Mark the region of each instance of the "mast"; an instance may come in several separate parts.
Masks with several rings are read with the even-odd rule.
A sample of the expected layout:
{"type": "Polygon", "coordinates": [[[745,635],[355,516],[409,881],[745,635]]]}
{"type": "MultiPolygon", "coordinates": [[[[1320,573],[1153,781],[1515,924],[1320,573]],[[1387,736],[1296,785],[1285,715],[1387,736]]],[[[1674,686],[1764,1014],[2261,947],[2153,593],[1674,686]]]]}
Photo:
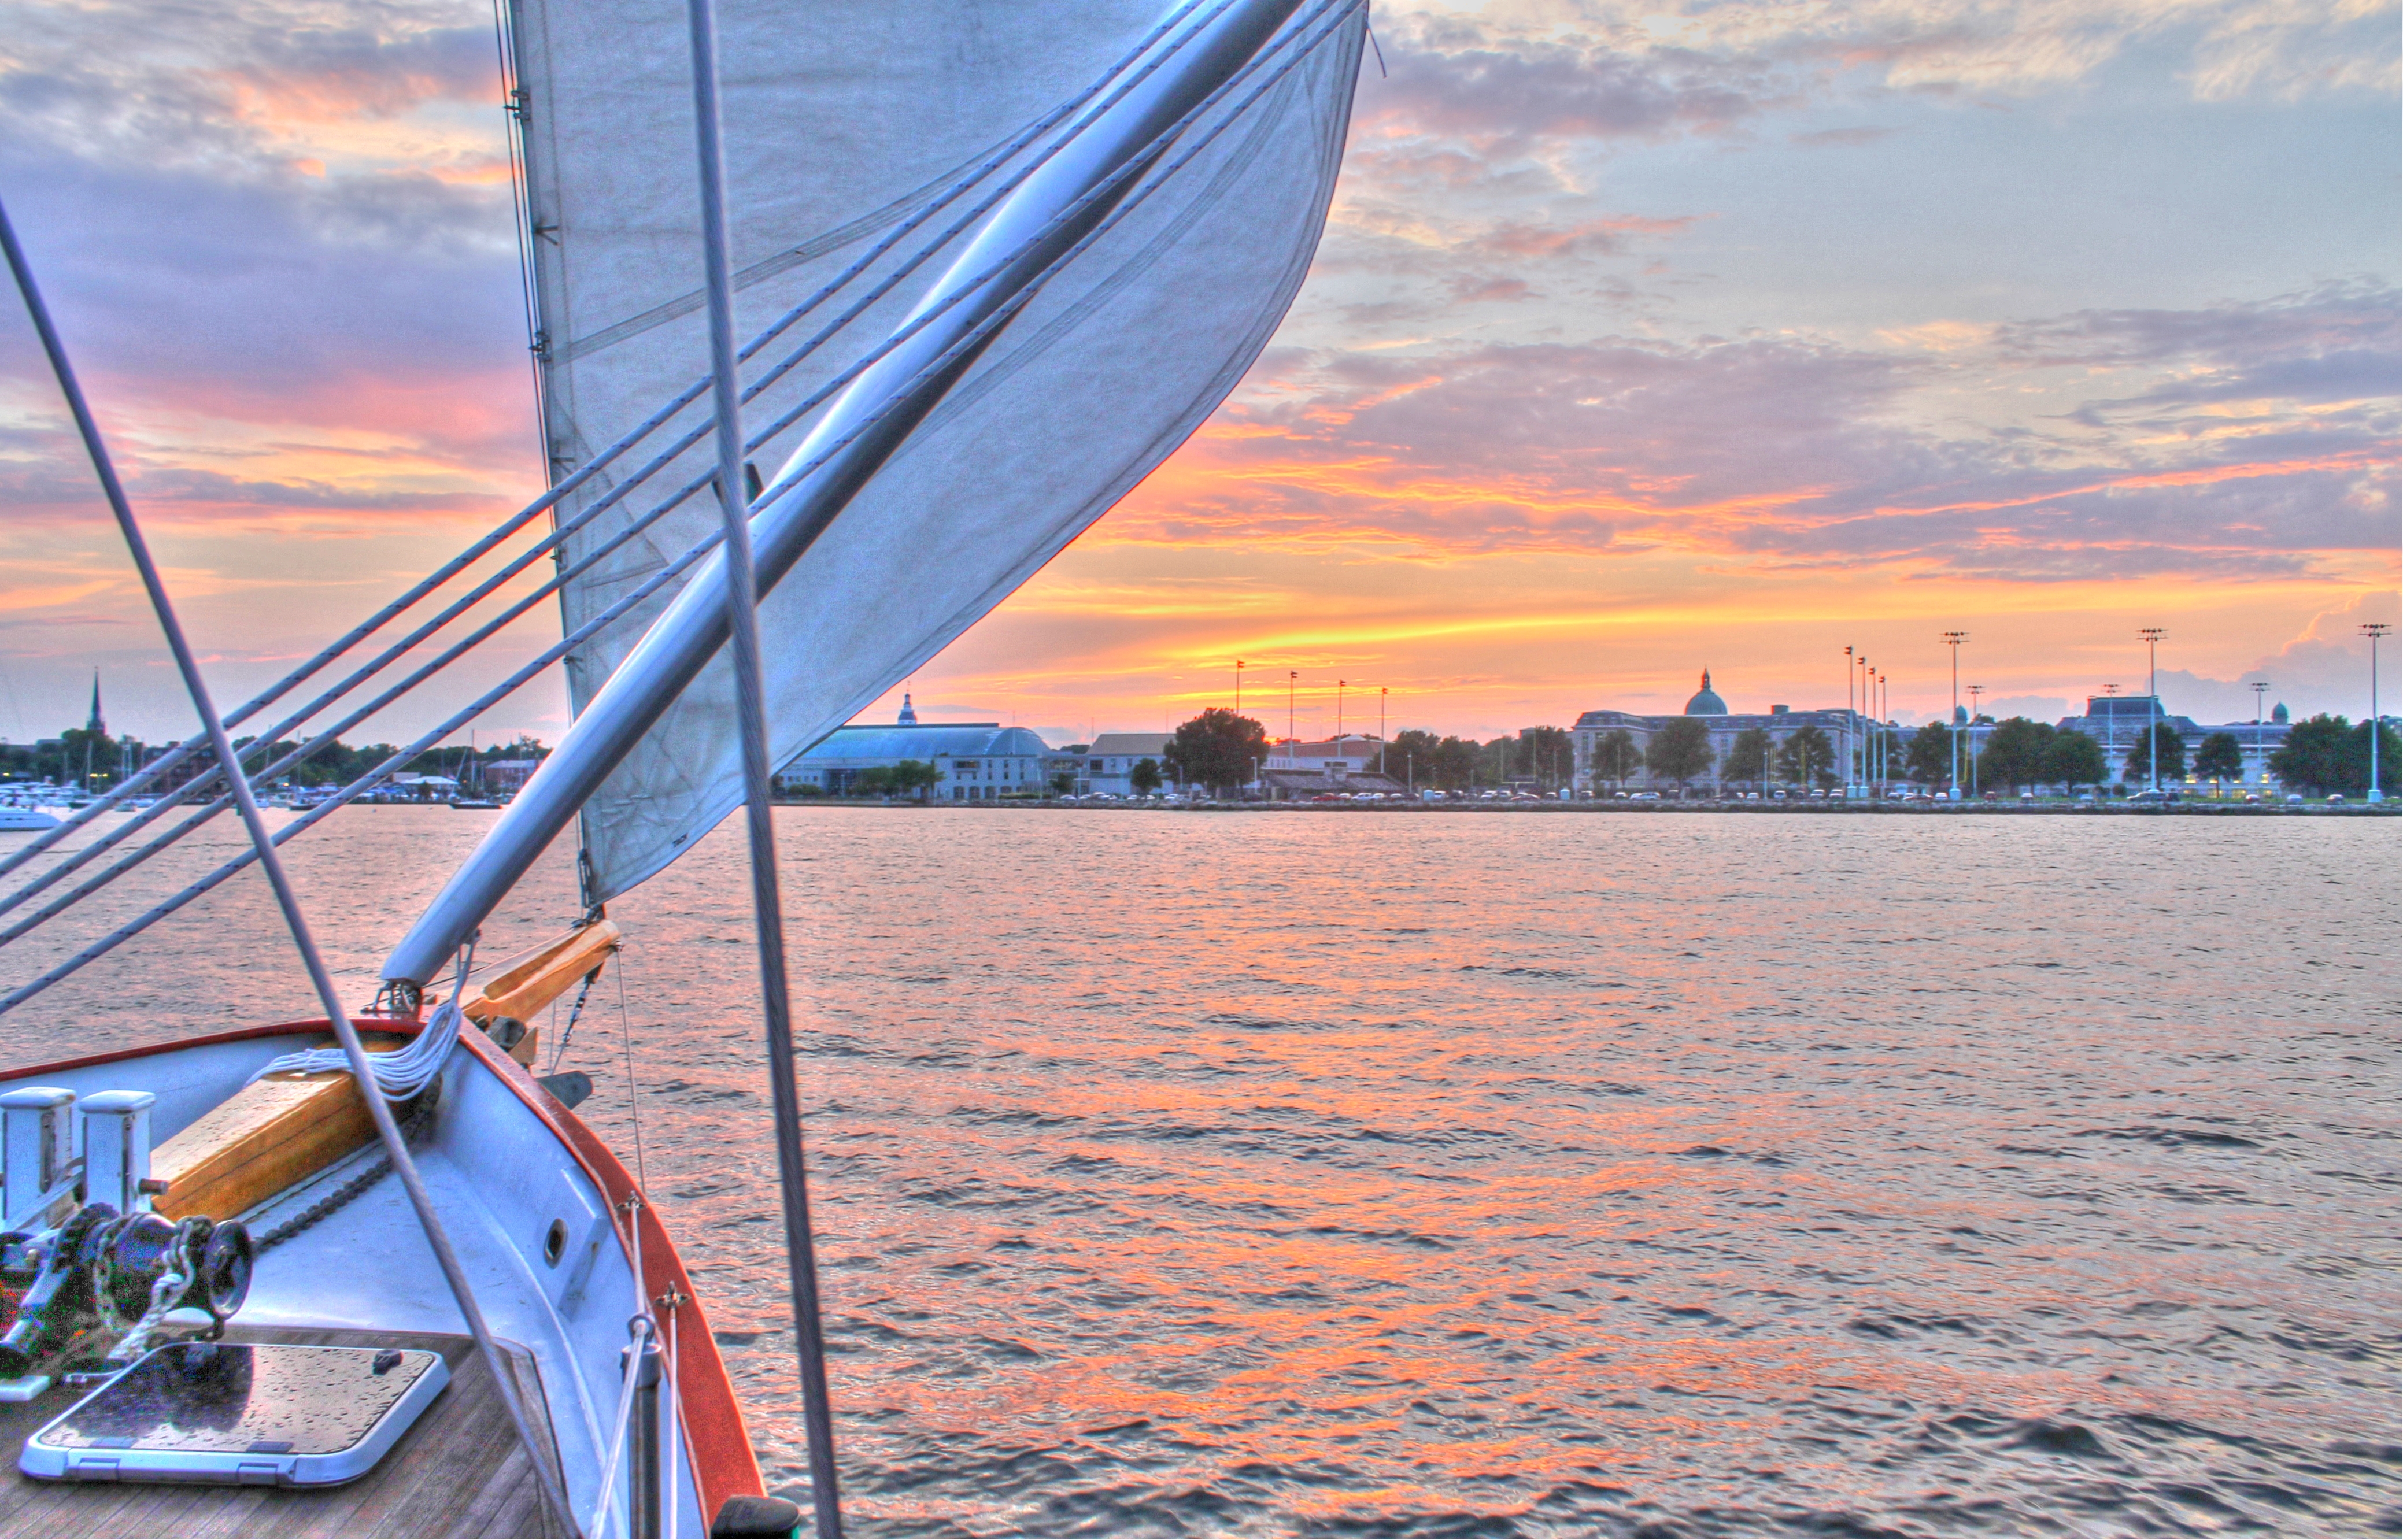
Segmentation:
{"type": "MultiPolygon", "coordinates": [[[[750,526],[762,599],[783,578],[944,397],[1051,266],[1104,221],[1141,169],[1160,153],[1159,137],[1238,72],[1298,10],[1304,0],[1233,0],[1152,46],[1149,75],[1079,127],[1056,154],[997,206],[901,328],[903,338],[842,392],[754,507],[750,526]]],[[[421,987],[502,898],[727,642],[729,576],[722,552],[713,552],[586,707],[563,739],[387,961],[382,976],[404,988],[421,987]]]]}

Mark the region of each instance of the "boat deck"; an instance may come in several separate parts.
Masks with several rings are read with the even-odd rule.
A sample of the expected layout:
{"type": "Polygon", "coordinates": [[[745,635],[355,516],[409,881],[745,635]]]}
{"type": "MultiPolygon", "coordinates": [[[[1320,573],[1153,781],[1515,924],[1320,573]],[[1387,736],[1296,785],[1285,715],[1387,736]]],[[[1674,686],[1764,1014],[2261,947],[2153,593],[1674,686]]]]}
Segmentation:
{"type": "MultiPolygon", "coordinates": [[[[532,1467],[481,1356],[465,1336],[229,1326],[226,1339],[238,1342],[420,1348],[442,1352],[453,1378],[375,1469],[354,1481],[333,1487],[297,1489],[182,1484],[125,1484],[32,1480],[19,1473],[16,1458],[25,1439],[89,1391],[54,1388],[32,1403],[0,1406],[0,1536],[556,1536],[565,1533],[550,1517],[532,1467]]],[[[511,1351],[512,1366],[554,1470],[557,1465],[535,1367],[522,1352],[511,1351]]]]}

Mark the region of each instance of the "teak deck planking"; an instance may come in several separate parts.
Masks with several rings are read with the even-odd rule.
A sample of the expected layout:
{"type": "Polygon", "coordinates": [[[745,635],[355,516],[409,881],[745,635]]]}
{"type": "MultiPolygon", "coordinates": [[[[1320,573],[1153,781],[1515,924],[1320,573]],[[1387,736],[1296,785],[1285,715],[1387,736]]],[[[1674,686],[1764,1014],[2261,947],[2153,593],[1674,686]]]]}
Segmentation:
{"type": "MultiPolygon", "coordinates": [[[[73,1405],[90,1389],[53,1389],[30,1404],[0,1406],[0,1536],[94,1536],[103,1540],[167,1534],[201,1537],[403,1536],[533,1537],[564,1533],[550,1519],[533,1470],[481,1356],[466,1336],[236,1327],[226,1334],[229,1342],[425,1348],[444,1353],[452,1380],[371,1472],[343,1485],[311,1489],[32,1480],[20,1474],[15,1460],[26,1437],[73,1405]]],[[[558,1466],[536,1369],[523,1350],[509,1349],[512,1367],[552,1470],[558,1466]]]]}

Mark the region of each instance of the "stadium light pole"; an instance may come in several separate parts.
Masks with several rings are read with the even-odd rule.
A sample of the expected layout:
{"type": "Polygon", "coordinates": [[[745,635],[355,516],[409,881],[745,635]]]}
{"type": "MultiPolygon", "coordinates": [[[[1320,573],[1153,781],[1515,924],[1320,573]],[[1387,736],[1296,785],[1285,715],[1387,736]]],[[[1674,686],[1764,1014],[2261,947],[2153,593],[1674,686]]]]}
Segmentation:
{"type": "Polygon", "coordinates": [[[1336,740],[1340,742],[1343,735],[1342,728],[1343,725],[1344,695],[1348,681],[1339,678],[1338,710],[1337,731],[1335,735],[1336,740]]]}
{"type": "Polygon", "coordinates": [[[2267,774],[2263,740],[2263,703],[2266,692],[2271,687],[2270,682],[2257,680],[2250,683],[2249,687],[2256,695],[2256,759],[2255,773],[2257,782],[2266,789],[2267,774]]]}
{"type": "Polygon", "coordinates": [[[2164,628],[2147,627],[2140,629],[2139,634],[2146,641],[2148,651],[2148,700],[2147,727],[2148,772],[2149,789],[2157,793],[2160,789],[2158,771],[2158,723],[2160,715],[2157,678],[2157,643],[2166,635],[2164,628]]]}
{"type": "Polygon", "coordinates": [[[1244,660],[1238,659],[1234,662],[1235,677],[1235,703],[1234,708],[1236,715],[1240,715],[1242,701],[1243,671],[1245,666],[1244,660]]]}
{"type": "Polygon", "coordinates": [[[1855,648],[1848,645],[1845,648],[1847,682],[1847,704],[1842,735],[1843,768],[1847,784],[1846,797],[1850,796],[1851,770],[1855,732],[1855,675],[1854,665],[1855,648]]]}
{"type": "Polygon", "coordinates": [[[1942,633],[1942,641],[1952,648],[1952,709],[1947,720],[1952,736],[1952,764],[1951,784],[1948,790],[1951,800],[1959,801],[1961,747],[1959,723],[1959,647],[1968,638],[1965,631],[1952,631],[1942,633]]]}
{"type": "Polygon", "coordinates": [[[1864,653],[1859,660],[1860,687],[1859,695],[1863,725],[1858,772],[1864,793],[1868,791],[1867,783],[1870,780],[1869,764],[1873,754],[1874,729],[1870,689],[1873,671],[1864,653]]]}
{"type": "Polygon", "coordinates": [[[1293,756],[1298,748],[1298,739],[1296,735],[1296,717],[1295,698],[1298,687],[1298,671],[1288,671],[1288,731],[1289,757],[1293,756]]]}
{"type": "Polygon", "coordinates": [[[2380,782],[2380,749],[2381,728],[2378,701],[2378,650],[2382,638],[2393,629],[2388,623],[2362,623],[2359,629],[2369,644],[2371,693],[2369,720],[2370,774],[2367,801],[2374,804],[2383,801],[2380,782]]]}
{"type": "Polygon", "coordinates": [[[1879,701],[1878,705],[1880,794],[1883,795],[1891,779],[1890,693],[1887,676],[1882,673],[1879,677],[1879,701]]]}

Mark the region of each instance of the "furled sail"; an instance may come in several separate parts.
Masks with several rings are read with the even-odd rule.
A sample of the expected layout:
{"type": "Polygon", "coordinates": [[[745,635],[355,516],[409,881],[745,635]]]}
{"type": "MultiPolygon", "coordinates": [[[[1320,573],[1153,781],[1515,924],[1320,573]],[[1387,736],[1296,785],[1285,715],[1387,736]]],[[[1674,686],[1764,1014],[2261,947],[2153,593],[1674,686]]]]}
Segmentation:
{"type": "MultiPolygon", "coordinates": [[[[1364,9],[1302,5],[1250,78],[1179,144],[1214,134],[1010,315],[761,604],[772,756],[789,760],[922,664],[1056,555],[1200,425],[1257,355],[1299,285],[1315,246],[1342,147],[1365,21],[1364,9]]],[[[1061,7],[996,0],[720,0],[729,201],[741,334],[749,335],[870,254],[896,223],[985,170],[987,187],[1041,152],[1047,114],[1118,88],[1110,75],[1177,15],[1226,5],[1107,0],[1061,7]]],[[[623,0],[517,0],[513,27],[537,299],[544,424],[556,478],[644,421],[706,368],[687,36],[680,7],[623,0]]],[[[584,805],[594,897],[621,893],[670,862],[741,801],[731,672],[722,656],[705,667],[584,805]]],[[[697,496],[629,539],[624,532],[658,500],[647,484],[576,534],[569,561],[624,541],[563,591],[570,629],[604,611],[716,530],[717,506],[697,496]]],[[[973,229],[757,396],[747,410],[756,432],[890,335],[973,229]]],[[[674,597],[670,585],[570,655],[569,687],[580,715],[674,597]]],[[[802,416],[751,454],[772,492],[813,423],[802,416]]],[[[982,194],[973,189],[892,249],[884,267],[934,240],[982,194]]],[[[656,480],[662,491],[707,472],[713,451],[701,441],[656,480]]],[[[791,334],[807,334],[878,276],[874,267],[791,334]]],[[[568,519],[618,486],[616,465],[560,511],[568,519]]],[[[770,347],[745,368],[755,382],[781,349],[770,347]]]]}

